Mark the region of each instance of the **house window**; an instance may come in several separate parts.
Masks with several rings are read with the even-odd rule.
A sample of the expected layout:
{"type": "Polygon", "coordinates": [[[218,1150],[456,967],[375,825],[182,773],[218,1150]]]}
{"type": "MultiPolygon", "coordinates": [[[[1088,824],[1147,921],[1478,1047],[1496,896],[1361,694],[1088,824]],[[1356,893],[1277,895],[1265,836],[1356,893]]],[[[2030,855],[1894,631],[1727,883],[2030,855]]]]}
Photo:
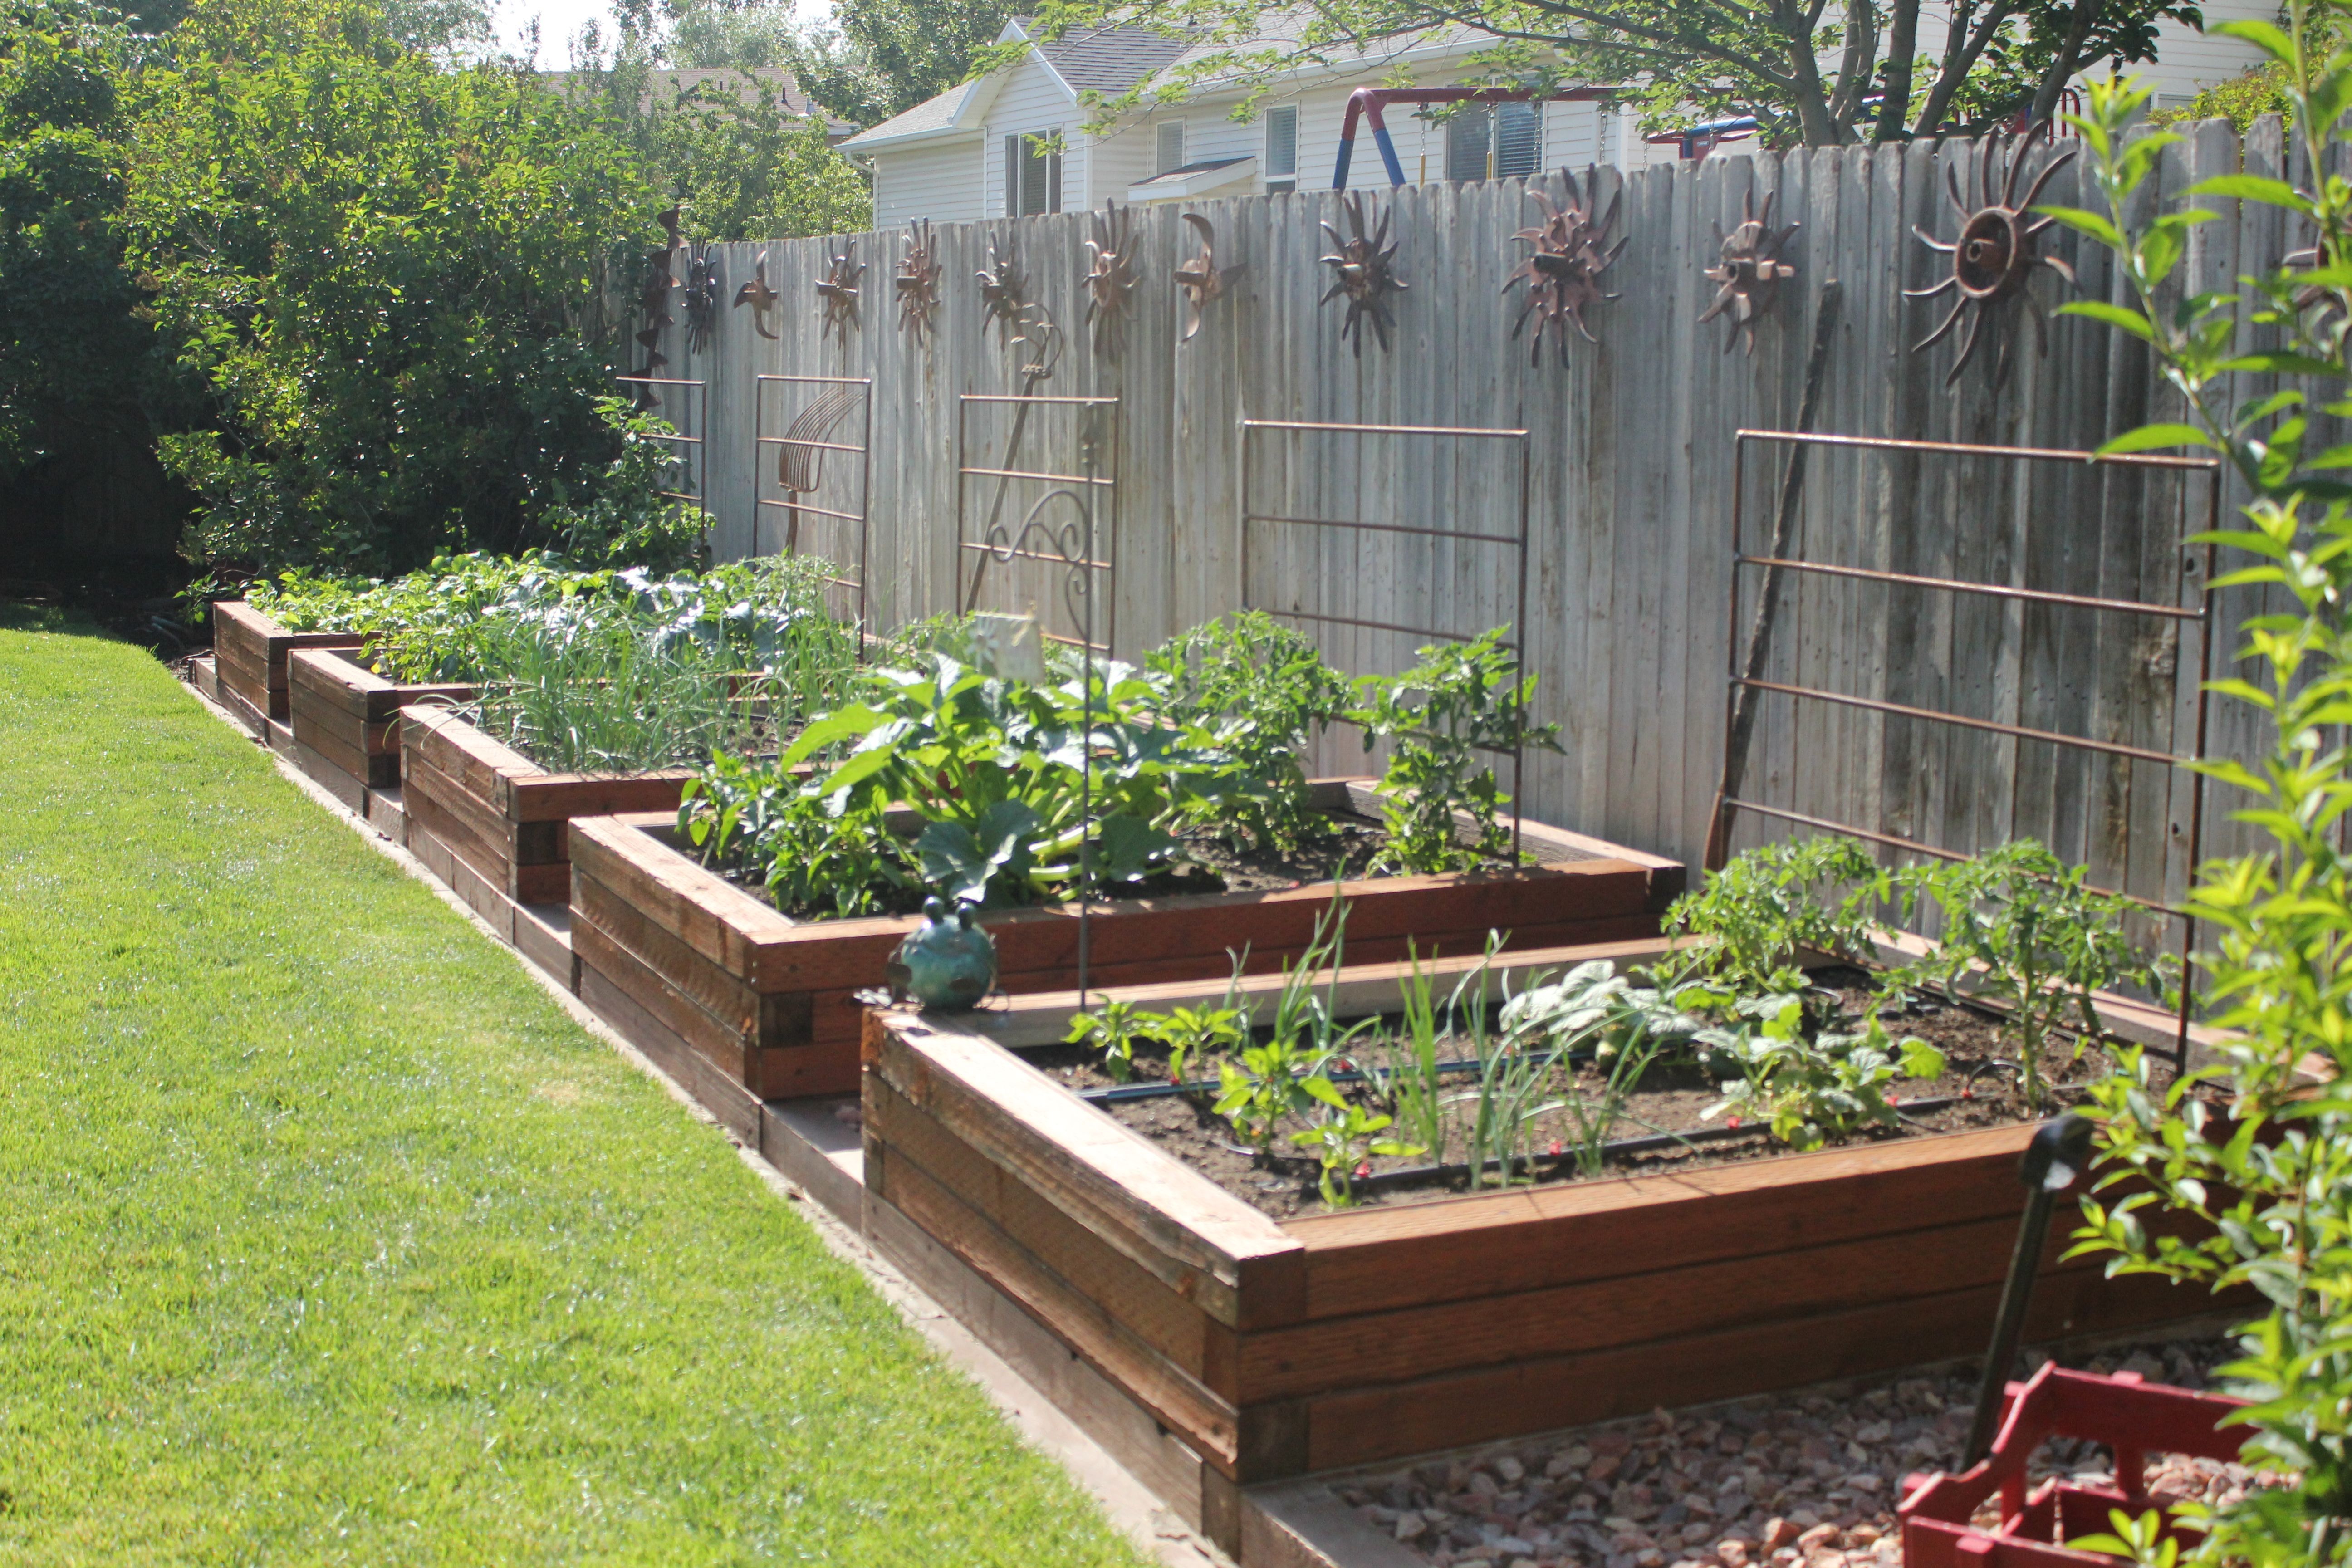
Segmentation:
{"type": "Polygon", "coordinates": [[[1062,205],[1062,156],[1049,132],[1008,134],[1004,139],[1005,216],[1015,217],[1060,212],[1062,205]]]}
{"type": "Polygon", "coordinates": [[[1458,181],[1530,176],[1536,172],[1541,158],[1541,105],[1537,102],[1506,102],[1498,105],[1467,104],[1446,120],[1446,178],[1458,181]]]}
{"type": "Polygon", "coordinates": [[[1159,123],[1157,130],[1157,174],[1164,175],[1182,167],[1186,161],[1186,121],[1179,120],[1159,123]]]}
{"type": "Polygon", "coordinates": [[[1294,191],[1297,186],[1297,110],[1295,105],[1269,109],[1265,116],[1265,134],[1264,166],[1266,190],[1269,194],[1294,191]]]}

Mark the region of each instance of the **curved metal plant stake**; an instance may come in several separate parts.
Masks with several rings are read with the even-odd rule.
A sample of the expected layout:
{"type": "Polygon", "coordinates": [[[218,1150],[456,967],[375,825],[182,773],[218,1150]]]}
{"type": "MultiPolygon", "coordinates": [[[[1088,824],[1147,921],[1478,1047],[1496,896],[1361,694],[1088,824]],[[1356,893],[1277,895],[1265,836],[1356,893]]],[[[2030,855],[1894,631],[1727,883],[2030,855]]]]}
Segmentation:
{"type": "Polygon", "coordinates": [[[1771,226],[1777,192],[1767,193],[1760,216],[1754,208],[1752,189],[1743,194],[1743,221],[1727,237],[1715,225],[1721,259],[1703,274],[1721,286],[1711,305],[1697,320],[1701,325],[1728,311],[1724,353],[1728,353],[1735,342],[1744,342],[1746,353],[1753,356],[1755,322],[1772,309],[1780,282],[1796,277],[1797,268],[1780,258],[1782,250],[1801,225],[1794,222],[1776,233],[1771,226]]]}
{"type": "Polygon", "coordinates": [[[719,258],[713,247],[707,245],[698,247],[688,247],[689,268],[684,289],[688,316],[687,346],[690,353],[701,353],[709,350],[723,286],[719,258]]]}
{"type": "MultiPolygon", "coordinates": [[[[1504,293],[1523,281],[1528,289],[1511,334],[1516,341],[1532,316],[1536,322],[1530,363],[1539,363],[1545,334],[1553,334],[1561,365],[1568,363],[1568,331],[1570,325],[1588,342],[1598,343],[1582,315],[1591,305],[1620,298],[1602,289],[1600,278],[1625,247],[1627,236],[1610,240],[1618,215],[1622,190],[1612,195],[1606,209],[1596,216],[1589,195],[1568,169],[1559,171],[1568,194],[1564,204],[1555,205],[1547,192],[1531,186],[1528,194],[1544,208],[1547,216],[1541,225],[1518,231],[1514,237],[1533,247],[1531,254],[1505,279],[1504,293]]],[[[1589,168],[1587,181],[1597,193],[1598,172],[1589,168]]]]}
{"type": "Polygon", "coordinates": [[[1215,264],[1215,233],[1208,218],[1195,213],[1181,214],[1183,221],[1193,227],[1202,237],[1198,254],[1177,268],[1173,275],[1185,304],[1185,323],[1179,342],[1191,342],[1200,329],[1206,306],[1222,296],[1227,284],[1244,269],[1240,264],[1220,269],[1215,264]]]}
{"type": "Polygon", "coordinates": [[[855,239],[847,239],[838,253],[829,253],[827,269],[816,285],[824,321],[821,336],[836,336],[845,350],[849,333],[862,329],[859,285],[866,265],[855,259],[855,239]]]}
{"type": "Polygon", "coordinates": [[[998,327],[1001,345],[1009,344],[1027,301],[1026,277],[1019,268],[1016,245],[1010,236],[991,236],[989,242],[988,263],[976,275],[983,304],[983,335],[991,323],[998,327]]]}
{"type": "Polygon", "coordinates": [[[1394,323],[1388,297],[1409,288],[1392,270],[1398,245],[1388,240],[1393,210],[1384,210],[1376,229],[1367,232],[1360,196],[1351,194],[1343,197],[1343,209],[1351,235],[1345,238],[1328,220],[1320,226],[1334,246],[1334,251],[1320,258],[1322,263],[1334,268],[1335,280],[1318,300],[1318,306],[1344,295],[1348,306],[1339,333],[1344,341],[1352,340],[1355,355],[1360,359],[1364,322],[1369,319],[1382,350],[1389,349],[1394,323]]]}
{"type": "MultiPolygon", "coordinates": [[[[1930,288],[1905,291],[1906,298],[1927,299],[1957,289],[1958,296],[1941,325],[1913,348],[1919,353],[1945,339],[1965,316],[1969,319],[1958,358],[1944,381],[1948,388],[1956,384],[1972,357],[1988,316],[2011,299],[2021,299],[2034,324],[2037,353],[2046,353],[2045,312],[2026,285],[2035,266],[2047,266],[2072,284],[2076,281],[2071,266],[2057,257],[2041,255],[2038,238],[2056,219],[2030,216],[2046,182],[2076,155],[2073,147],[2051,159],[2020,200],[2015,190],[2030,148],[2043,128],[2028,131],[2003,156],[1998,139],[1984,142],[1972,182],[1974,204],[1964,198],[1953,163],[1945,164],[1946,189],[1962,226],[1955,242],[1946,245],[1915,225],[1912,232],[1932,249],[1952,256],[1952,274],[1930,288]]],[[[2011,342],[2004,336],[1992,383],[1997,389],[2005,383],[2011,364],[2011,342]]]]}
{"type": "Polygon", "coordinates": [[[778,333],[773,330],[774,307],[781,297],[769,284],[767,279],[768,255],[764,250],[755,267],[755,278],[739,288],[732,301],[733,307],[739,309],[747,303],[754,307],[754,331],[771,341],[780,341],[778,333]]]}
{"type": "Polygon", "coordinates": [[[932,316],[939,303],[939,279],[942,269],[939,261],[930,220],[909,222],[908,247],[894,279],[899,330],[911,334],[919,344],[927,342],[932,316]]]}
{"type": "Polygon", "coordinates": [[[1142,276],[1133,229],[1131,209],[1122,209],[1107,198],[1103,214],[1091,216],[1092,237],[1085,244],[1091,259],[1085,279],[1087,321],[1094,353],[1115,363],[1122,351],[1128,302],[1142,276]]]}

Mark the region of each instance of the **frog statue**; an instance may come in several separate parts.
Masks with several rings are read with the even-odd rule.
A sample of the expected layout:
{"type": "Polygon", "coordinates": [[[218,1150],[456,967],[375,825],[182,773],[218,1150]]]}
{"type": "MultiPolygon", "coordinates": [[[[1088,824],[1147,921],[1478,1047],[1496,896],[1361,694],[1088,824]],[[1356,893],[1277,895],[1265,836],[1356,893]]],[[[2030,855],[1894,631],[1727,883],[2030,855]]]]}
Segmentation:
{"type": "Polygon", "coordinates": [[[913,997],[928,1008],[949,1012],[966,1011],[976,1005],[994,986],[997,972],[996,950],[988,932],[975,922],[971,907],[960,905],[950,917],[946,902],[935,896],[925,900],[925,922],[898,946],[885,971],[894,998],[913,997]]]}

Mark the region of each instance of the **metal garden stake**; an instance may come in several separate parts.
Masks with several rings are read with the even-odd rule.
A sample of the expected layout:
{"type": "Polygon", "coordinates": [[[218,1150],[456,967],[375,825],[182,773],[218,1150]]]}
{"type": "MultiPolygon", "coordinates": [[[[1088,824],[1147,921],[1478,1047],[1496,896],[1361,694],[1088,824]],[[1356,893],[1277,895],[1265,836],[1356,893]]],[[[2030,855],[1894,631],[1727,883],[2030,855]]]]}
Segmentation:
{"type": "Polygon", "coordinates": [[[2091,1150],[2092,1122],[2071,1113],[2044,1123],[2034,1135],[2020,1163],[2020,1178],[2029,1192],[2001,1301],[1961,1468],[1971,1468],[1988,1455],[1998,1427],[2008,1375],[2013,1364],[2054,1202],[2086,1168],[2091,1150]]]}

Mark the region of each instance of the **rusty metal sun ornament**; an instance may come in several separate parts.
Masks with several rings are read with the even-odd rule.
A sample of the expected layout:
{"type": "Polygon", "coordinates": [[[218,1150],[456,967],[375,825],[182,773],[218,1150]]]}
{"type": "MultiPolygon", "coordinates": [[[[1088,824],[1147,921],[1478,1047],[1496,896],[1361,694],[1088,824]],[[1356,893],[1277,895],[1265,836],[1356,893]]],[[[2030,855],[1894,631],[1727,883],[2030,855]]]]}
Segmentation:
{"type": "Polygon", "coordinates": [[[1709,307],[1698,319],[1700,325],[1725,315],[1727,329],[1723,352],[1744,341],[1747,353],[1753,356],[1755,322],[1771,310],[1780,283],[1796,276],[1797,268],[1780,258],[1781,253],[1801,225],[1794,222],[1776,232],[1771,225],[1777,193],[1767,193],[1760,216],[1754,208],[1752,190],[1743,194],[1743,221],[1727,236],[1715,225],[1720,259],[1703,275],[1721,286],[1709,307]]]}
{"type": "Polygon", "coordinates": [[[682,291],[688,313],[687,344],[690,354],[708,352],[717,320],[723,284],[719,255],[714,246],[706,245],[688,247],[689,271],[682,291]]]}
{"type": "Polygon", "coordinates": [[[1177,268],[1173,275],[1185,304],[1185,323],[1179,342],[1190,342],[1199,331],[1206,306],[1222,296],[1226,285],[1244,269],[1239,264],[1221,269],[1216,266],[1214,228],[1209,220],[1198,213],[1181,214],[1183,221],[1193,227],[1201,237],[1200,251],[1177,268]]]}
{"type": "MultiPolygon", "coordinates": [[[[2038,351],[2046,350],[2044,311],[2027,286],[2034,268],[2044,265],[2074,285],[2074,269],[2059,257],[2042,255],[2038,237],[2056,220],[2030,215],[2045,184],[2076,154],[2073,147],[2051,159],[2020,199],[2015,193],[2031,145],[2042,132],[2036,127],[2005,150],[1996,139],[1984,142],[1971,183],[1974,202],[1964,197],[1954,163],[1945,163],[1946,189],[1961,226],[1956,240],[1947,245],[1915,225],[1913,233],[1930,248],[1952,257],[1950,274],[1928,289],[1904,290],[1906,298],[1926,299],[1956,290],[1958,296],[1945,320],[1912,351],[1922,352],[1946,338],[1967,317],[1959,354],[1944,381],[1948,388],[1956,384],[1972,358],[1988,317],[2011,300],[2021,300],[2033,322],[2038,351]]],[[[2011,361],[2011,342],[2004,336],[1993,379],[1996,387],[2005,382],[2011,361]]]]}
{"type": "Polygon", "coordinates": [[[1092,236],[1086,243],[1090,261],[1083,281],[1087,291],[1087,316],[1093,353],[1115,363],[1123,349],[1125,323],[1129,302],[1142,276],[1130,209],[1122,209],[1107,198],[1104,212],[1090,217],[1092,236]]]}
{"type": "Polygon", "coordinates": [[[899,330],[911,334],[919,344],[927,341],[932,317],[940,301],[938,284],[942,272],[929,220],[909,222],[908,247],[894,279],[899,330]]]}
{"type": "Polygon", "coordinates": [[[733,308],[739,309],[747,304],[752,306],[754,329],[759,334],[772,341],[780,341],[779,335],[773,329],[774,309],[781,295],[767,282],[768,257],[764,250],[755,266],[754,278],[739,287],[732,302],[733,308]]]}
{"type": "Polygon", "coordinates": [[[1537,324],[1531,345],[1531,363],[1540,363],[1545,335],[1553,335],[1561,364],[1568,363],[1568,331],[1571,326],[1586,342],[1598,343],[1582,313],[1591,306],[1620,297],[1604,290],[1600,279],[1625,247],[1627,236],[1610,240],[1618,216],[1621,189],[1597,215],[1594,209],[1599,183],[1597,172],[1587,170],[1591,195],[1565,167],[1559,172],[1566,186],[1566,201],[1556,205],[1545,191],[1531,188],[1528,194],[1546,210],[1545,222],[1514,236],[1534,248],[1503,283],[1504,293],[1523,281],[1528,290],[1511,333],[1516,341],[1532,317],[1537,324]]]}
{"type": "Polygon", "coordinates": [[[1320,225],[1335,249],[1319,259],[1334,269],[1334,281],[1318,300],[1318,306],[1343,296],[1348,303],[1340,331],[1342,341],[1352,340],[1355,357],[1361,357],[1364,322],[1370,321],[1381,349],[1388,350],[1394,323],[1389,297],[1409,287],[1394,274],[1393,260],[1399,246],[1388,240],[1393,211],[1383,211],[1376,229],[1367,229],[1360,197],[1351,194],[1343,198],[1343,210],[1351,234],[1346,238],[1328,221],[1320,225]]]}
{"type": "Polygon", "coordinates": [[[845,349],[849,333],[862,329],[860,311],[860,282],[866,265],[855,259],[856,240],[845,240],[839,252],[829,252],[826,271],[815,285],[824,320],[821,336],[835,335],[845,349]]]}
{"type": "Polygon", "coordinates": [[[992,323],[998,328],[1001,345],[1009,343],[1020,322],[1022,309],[1027,301],[1027,280],[1018,263],[1017,247],[1009,235],[990,237],[987,265],[975,273],[983,305],[982,332],[992,323]]]}

